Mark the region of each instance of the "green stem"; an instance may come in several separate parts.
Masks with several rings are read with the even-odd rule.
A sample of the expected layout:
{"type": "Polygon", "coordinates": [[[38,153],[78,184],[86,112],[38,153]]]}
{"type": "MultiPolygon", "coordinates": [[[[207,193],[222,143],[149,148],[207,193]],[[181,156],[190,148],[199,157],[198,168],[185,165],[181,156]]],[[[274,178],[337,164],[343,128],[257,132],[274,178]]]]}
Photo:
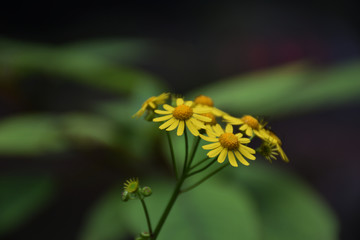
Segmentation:
{"type": "Polygon", "coordinates": [[[184,132],[185,144],[185,156],[183,170],[183,174],[181,175],[185,175],[185,174],[187,170],[188,154],[188,141],[187,130],[186,128],[184,132]]]}
{"type": "Polygon", "coordinates": [[[187,177],[189,177],[193,175],[203,171],[209,167],[214,163],[215,163],[217,159],[215,157],[215,159],[202,168],[198,170],[192,172],[187,175],[187,177]]]}
{"type": "Polygon", "coordinates": [[[224,168],[230,164],[228,163],[225,164],[219,168],[212,172],[196,183],[189,187],[185,188],[186,189],[181,190],[181,194],[182,193],[186,192],[198,186],[205,181],[220,171],[224,168]]]}
{"type": "Polygon", "coordinates": [[[201,139],[199,136],[198,136],[194,142],[190,157],[189,163],[188,164],[188,168],[190,167],[193,160],[198,147],[199,143],[201,139]]]}
{"type": "Polygon", "coordinates": [[[174,153],[171,137],[169,132],[167,131],[166,131],[169,144],[170,148],[172,162],[173,166],[173,170],[175,174],[176,178],[177,181],[179,177],[178,174],[176,164],[174,153]]]}
{"type": "Polygon", "coordinates": [[[201,164],[207,160],[210,159],[208,156],[207,157],[203,159],[194,165],[189,168],[189,170],[193,169],[201,164]]]}
{"type": "MultiPolygon", "coordinates": [[[[176,200],[180,193],[180,189],[185,179],[186,178],[184,174],[183,174],[177,183],[175,188],[169,201],[158,223],[153,235],[153,240],[156,240],[161,229],[176,200]]],[[[185,165],[184,168],[186,168],[185,165]]]]}
{"type": "Polygon", "coordinates": [[[170,199],[158,223],[152,237],[152,240],[156,240],[163,225],[175,202],[177,198],[181,192],[180,190],[182,185],[186,178],[186,174],[188,171],[187,163],[188,159],[188,141],[187,132],[186,128],[184,132],[185,142],[185,152],[186,150],[182,175],[181,176],[177,183],[170,199]]]}
{"type": "Polygon", "coordinates": [[[144,200],[142,196],[141,197],[139,193],[139,197],[143,207],[145,214],[146,218],[149,231],[150,235],[151,237],[152,235],[152,230],[151,223],[147,208],[144,200]]]}

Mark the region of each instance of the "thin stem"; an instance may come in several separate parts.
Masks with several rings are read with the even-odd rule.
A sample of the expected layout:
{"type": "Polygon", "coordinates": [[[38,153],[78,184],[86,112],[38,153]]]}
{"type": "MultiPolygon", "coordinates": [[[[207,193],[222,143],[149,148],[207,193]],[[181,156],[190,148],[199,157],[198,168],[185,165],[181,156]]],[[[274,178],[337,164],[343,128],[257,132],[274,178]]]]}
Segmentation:
{"type": "Polygon", "coordinates": [[[183,170],[183,174],[184,176],[187,170],[188,154],[188,141],[187,130],[186,128],[184,132],[185,144],[185,157],[183,170]]]}
{"type": "Polygon", "coordinates": [[[150,235],[151,237],[152,235],[152,230],[150,218],[148,212],[144,199],[140,196],[139,197],[141,202],[145,213],[146,218],[149,231],[150,235]]]}
{"type": "Polygon", "coordinates": [[[156,240],[161,229],[164,223],[174,204],[178,196],[179,196],[181,187],[183,183],[186,178],[186,174],[188,171],[187,163],[188,157],[188,140],[187,133],[186,128],[184,132],[185,134],[185,152],[186,150],[183,171],[179,180],[178,180],[174,190],[170,199],[158,223],[155,230],[153,235],[152,240],[156,240]]]}
{"type": "Polygon", "coordinates": [[[208,156],[207,157],[203,159],[194,165],[189,168],[189,170],[193,169],[201,164],[207,160],[210,159],[208,156]]]}
{"type": "Polygon", "coordinates": [[[187,192],[188,191],[198,186],[205,181],[220,171],[224,168],[230,164],[228,163],[225,164],[219,168],[212,172],[208,175],[196,183],[191,186],[186,188],[182,190],[181,189],[181,193],[187,192]]]}
{"type": "Polygon", "coordinates": [[[167,131],[166,131],[169,144],[170,148],[172,162],[173,168],[174,174],[175,172],[176,180],[178,180],[179,178],[176,165],[175,157],[174,155],[174,151],[171,138],[170,133],[167,131]]]}
{"type": "Polygon", "coordinates": [[[214,163],[215,163],[217,159],[216,158],[212,160],[212,161],[202,168],[198,170],[192,172],[187,175],[187,177],[189,177],[193,175],[203,171],[209,167],[214,163]]]}
{"type": "Polygon", "coordinates": [[[180,179],[177,183],[172,195],[161,217],[161,218],[158,223],[153,235],[153,240],[156,240],[157,237],[166,219],[178,196],[180,192],[180,189],[185,179],[184,175],[182,175],[180,179]]]}
{"type": "Polygon", "coordinates": [[[188,162],[188,167],[190,167],[193,160],[198,147],[199,143],[201,139],[198,135],[196,139],[194,142],[192,150],[190,157],[189,164],[188,162]]]}

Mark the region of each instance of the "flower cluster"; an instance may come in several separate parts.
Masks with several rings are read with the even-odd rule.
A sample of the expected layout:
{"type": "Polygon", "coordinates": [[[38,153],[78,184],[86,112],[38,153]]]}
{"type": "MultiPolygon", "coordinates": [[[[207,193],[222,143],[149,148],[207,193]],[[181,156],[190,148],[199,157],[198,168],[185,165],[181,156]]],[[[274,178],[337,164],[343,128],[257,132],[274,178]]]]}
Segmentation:
{"type": "Polygon", "coordinates": [[[169,131],[175,131],[178,136],[182,136],[187,129],[192,135],[197,136],[210,143],[202,146],[203,149],[208,150],[207,156],[210,158],[216,158],[218,163],[223,163],[227,158],[232,167],[238,167],[237,160],[245,166],[249,165],[248,160],[256,160],[254,154],[257,152],[265,157],[269,161],[275,160],[278,155],[286,162],[289,162],[288,158],[282,148],[282,142],[278,137],[256,118],[250,115],[244,115],[241,117],[234,117],[215,107],[213,100],[209,97],[201,95],[190,101],[185,101],[184,98],[175,96],[175,101],[171,104],[170,97],[171,93],[165,93],[151,97],[145,101],[141,108],[134,116],[139,117],[147,111],[155,114],[151,121],[161,123],[158,129],[169,131]],[[254,137],[261,139],[261,144],[255,151],[254,148],[249,146],[254,137]]]}

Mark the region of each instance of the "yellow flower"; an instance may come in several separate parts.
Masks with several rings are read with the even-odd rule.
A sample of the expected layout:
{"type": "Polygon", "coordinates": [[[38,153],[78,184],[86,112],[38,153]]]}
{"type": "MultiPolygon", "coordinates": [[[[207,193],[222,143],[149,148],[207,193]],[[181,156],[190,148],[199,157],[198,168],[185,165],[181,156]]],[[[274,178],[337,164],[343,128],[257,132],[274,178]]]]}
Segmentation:
{"type": "Polygon", "coordinates": [[[166,116],[158,117],[153,119],[154,122],[158,122],[167,121],[161,125],[160,125],[159,129],[166,129],[167,131],[171,131],[177,128],[177,135],[180,136],[184,133],[185,125],[194,136],[198,136],[199,132],[198,130],[205,127],[204,122],[209,122],[212,120],[205,116],[200,115],[200,114],[208,112],[208,109],[204,108],[200,106],[194,106],[193,101],[188,101],[184,102],[183,98],[176,98],[176,108],[166,104],[162,105],[165,110],[155,110],[155,113],[160,114],[166,116]]]}
{"type": "Polygon", "coordinates": [[[137,191],[139,186],[139,182],[138,178],[132,178],[134,179],[129,179],[124,183],[124,187],[125,191],[130,192],[128,193],[133,193],[137,191]]]}
{"type": "Polygon", "coordinates": [[[136,117],[138,118],[144,114],[146,110],[152,110],[156,109],[159,104],[164,104],[169,97],[170,93],[163,93],[158,96],[153,96],[149,98],[144,102],[142,106],[132,117],[136,117]]]}
{"type": "Polygon", "coordinates": [[[273,133],[272,131],[268,130],[264,130],[266,134],[268,134],[269,137],[267,141],[271,142],[271,143],[276,145],[277,150],[279,153],[284,162],[289,162],[289,160],[287,156],[283,150],[281,146],[282,146],[282,143],[278,136],[273,133]]]}
{"type": "Polygon", "coordinates": [[[199,95],[199,96],[195,98],[194,103],[197,105],[204,106],[202,107],[207,107],[209,108],[209,112],[218,117],[221,117],[228,114],[226,113],[215,107],[214,108],[214,103],[212,99],[210,97],[203,95],[199,95]]]}
{"type": "Polygon", "coordinates": [[[250,137],[254,135],[254,134],[260,138],[263,139],[270,137],[266,133],[263,126],[261,125],[257,119],[249,115],[245,115],[241,118],[237,118],[227,115],[225,116],[224,117],[225,121],[232,125],[241,125],[238,130],[244,131],[246,135],[250,137]]]}
{"type": "Polygon", "coordinates": [[[246,138],[242,138],[243,135],[241,133],[233,134],[233,128],[229,123],[226,127],[224,131],[219,124],[217,124],[213,133],[208,136],[199,135],[205,140],[213,143],[205,145],[201,147],[206,150],[212,150],[207,153],[208,157],[212,158],[218,156],[217,161],[221,163],[228,157],[230,164],[234,167],[238,167],[237,163],[236,158],[244,165],[248,166],[249,164],[243,156],[251,160],[255,160],[255,156],[251,154],[255,154],[255,150],[247,146],[243,145],[249,143],[250,139],[246,138]]]}

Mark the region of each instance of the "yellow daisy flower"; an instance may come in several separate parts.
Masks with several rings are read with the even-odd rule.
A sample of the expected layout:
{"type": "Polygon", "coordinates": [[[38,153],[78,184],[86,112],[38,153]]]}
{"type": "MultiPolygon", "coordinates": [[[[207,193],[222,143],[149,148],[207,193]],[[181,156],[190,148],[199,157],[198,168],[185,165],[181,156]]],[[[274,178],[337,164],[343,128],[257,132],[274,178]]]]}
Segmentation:
{"type": "Polygon", "coordinates": [[[167,104],[164,104],[163,107],[165,110],[155,110],[155,113],[160,114],[166,116],[158,117],[153,119],[154,122],[158,122],[167,121],[161,125],[160,125],[159,129],[166,129],[167,131],[171,131],[177,128],[177,135],[180,136],[182,135],[185,129],[185,125],[194,136],[198,136],[199,132],[198,130],[205,127],[204,122],[209,122],[212,120],[206,116],[200,115],[208,112],[208,109],[204,108],[200,106],[194,106],[192,101],[185,101],[181,98],[176,98],[176,107],[173,107],[167,104]]]}
{"type": "Polygon", "coordinates": [[[255,118],[250,115],[245,115],[241,118],[237,118],[227,115],[224,118],[226,122],[232,125],[241,125],[238,130],[244,131],[246,135],[250,137],[254,135],[254,134],[260,138],[263,139],[270,137],[266,133],[263,127],[256,118],[255,118]]]}
{"type": "Polygon", "coordinates": [[[138,118],[144,114],[146,110],[152,110],[156,109],[158,105],[163,104],[164,104],[169,97],[170,93],[163,93],[158,96],[153,96],[149,98],[145,101],[140,109],[132,116],[133,118],[136,117],[138,118]]]}
{"type": "Polygon", "coordinates": [[[132,178],[134,179],[129,179],[124,183],[124,187],[125,191],[130,192],[128,193],[133,193],[137,191],[139,186],[139,182],[138,178],[132,178]]]}
{"type": "Polygon", "coordinates": [[[209,97],[204,95],[200,95],[194,99],[194,104],[202,106],[206,107],[205,106],[209,107],[209,112],[213,114],[218,117],[221,117],[228,114],[226,113],[215,107],[214,108],[214,103],[212,99],[209,97]]]}
{"type": "Polygon", "coordinates": [[[201,138],[212,143],[201,147],[206,150],[212,150],[207,153],[208,157],[212,158],[218,156],[217,161],[221,163],[228,157],[230,164],[234,167],[238,167],[237,163],[236,158],[244,165],[248,166],[249,164],[243,156],[251,160],[255,160],[255,156],[251,154],[255,154],[255,150],[247,146],[243,145],[249,143],[250,139],[246,138],[242,138],[243,135],[241,133],[233,134],[233,129],[232,125],[228,124],[224,131],[218,123],[212,135],[206,136],[200,135],[201,138]]]}

